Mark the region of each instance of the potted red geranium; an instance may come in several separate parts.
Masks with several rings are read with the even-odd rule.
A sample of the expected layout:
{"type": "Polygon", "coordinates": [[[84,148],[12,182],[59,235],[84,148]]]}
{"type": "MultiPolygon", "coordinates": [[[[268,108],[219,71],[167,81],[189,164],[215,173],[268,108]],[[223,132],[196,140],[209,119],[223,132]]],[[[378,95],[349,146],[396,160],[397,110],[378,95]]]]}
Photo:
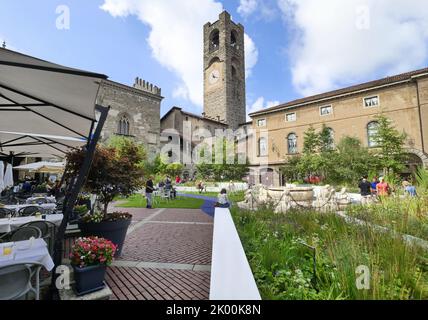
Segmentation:
{"type": "Polygon", "coordinates": [[[72,247],[70,255],[71,263],[74,270],[75,288],[77,295],[82,295],[99,290],[104,288],[104,279],[106,270],[106,266],[110,265],[113,259],[117,246],[107,239],[95,237],[88,237],[86,238],[78,238],[72,247]]]}

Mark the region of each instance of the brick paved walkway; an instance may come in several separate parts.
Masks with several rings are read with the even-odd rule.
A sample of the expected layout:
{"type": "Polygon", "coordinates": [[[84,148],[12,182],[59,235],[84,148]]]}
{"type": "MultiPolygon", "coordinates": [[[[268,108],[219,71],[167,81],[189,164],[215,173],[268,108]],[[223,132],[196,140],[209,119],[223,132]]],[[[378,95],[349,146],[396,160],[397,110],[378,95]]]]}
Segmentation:
{"type": "Polygon", "coordinates": [[[116,210],[130,212],[133,216],[133,223],[129,229],[121,257],[114,262],[107,272],[106,281],[113,292],[113,300],[205,300],[209,298],[210,270],[212,245],[213,219],[200,210],[180,209],[143,209],[115,208],[116,210]]]}

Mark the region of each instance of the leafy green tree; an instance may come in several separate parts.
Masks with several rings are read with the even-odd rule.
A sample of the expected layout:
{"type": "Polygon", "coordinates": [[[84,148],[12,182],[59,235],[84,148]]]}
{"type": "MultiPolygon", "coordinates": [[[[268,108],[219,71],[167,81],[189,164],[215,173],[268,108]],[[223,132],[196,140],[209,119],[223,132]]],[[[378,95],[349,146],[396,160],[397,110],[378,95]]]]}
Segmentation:
{"type": "MultiPolygon", "coordinates": [[[[109,203],[117,196],[127,196],[131,195],[140,189],[143,185],[145,152],[141,145],[136,144],[132,139],[122,137],[119,139],[113,139],[108,142],[106,146],[101,145],[97,146],[89,173],[84,188],[87,191],[97,195],[99,200],[103,205],[103,209],[104,217],[107,218],[107,211],[109,203]]],[[[79,171],[84,161],[86,152],[84,147],[72,151],[67,154],[67,172],[74,173],[79,171]]]]}
{"type": "Polygon", "coordinates": [[[317,152],[318,151],[319,143],[320,143],[319,136],[311,125],[308,130],[304,133],[304,140],[303,153],[306,154],[312,154],[317,152]]]}
{"type": "Polygon", "coordinates": [[[319,151],[322,152],[329,152],[334,150],[334,142],[333,137],[331,131],[330,127],[329,129],[324,123],[322,129],[320,132],[318,136],[319,144],[319,151]]]}
{"type": "MultiPolygon", "coordinates": [[[[240,164],[238,160],[239,156],[237,152],[237,145],[234,141],[229,147],[225,139],[218,139],[213,146],[209,164],[208,161],[202,161],[196,166],[198,177],[202,179],[211,179],[218,181],[240,180],[248,174],[249,170],[249,162],[247,158],[245,164],[240,164]],[[216,151],[222,150],[222,163],[216,163],[216,151]]],[[[200,158],[204,158],[203,153],[200,158]]],[[[204,149],[200,153],[205,152],[204,149]]]]}
{"type": "Polygon", "coordinates": [[[167,165],[163,173],[165,173],[173,177],[178,176],[180,176],[183,170],[183,164],[179,163],[172,163],[167,165]]]}
{"type": "Polygon", "coordinates": [[[330,174],[330,178],[334,181],[339,183],[356,184],[362,176],[367,175],[376,170],[377,165],[377,160],[370,152],[368,148],[364,147],[359,139],[354,137],[344,136],[337,145],[337,152],[330,174]]]}
{"type": "Polygon", "coordinates": [[[389,119],[382,114],[376,117],[378,124],[377,131],[373,138],[377,146],[374,152],[376,157],[378,158],[380,169],[383,170],[385,175],[391,173],[398,173],[403,170],[406,159],[406,154],[404,149],[404,145],[407,135],[403,132],[400,133],[395,127],[390,119],[389,119]]]}

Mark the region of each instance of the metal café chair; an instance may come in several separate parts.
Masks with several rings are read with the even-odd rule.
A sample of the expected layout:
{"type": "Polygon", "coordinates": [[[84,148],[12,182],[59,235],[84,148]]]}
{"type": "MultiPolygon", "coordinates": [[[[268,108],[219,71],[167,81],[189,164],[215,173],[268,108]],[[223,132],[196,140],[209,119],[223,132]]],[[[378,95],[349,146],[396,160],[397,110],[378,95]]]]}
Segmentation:
{"type": "Polygon", "coordinates": [[[20,228],[29,227],[34,227],[38,228],[41,232],[41,238],[44,239],[48,246],[49,253],[52,255],[53,253],[54,245],[56,234],[56,226],[54,223],[47,221],[31,221],[21,226],[20,228]]]}
{"type": "Polygon", "coordinates": [[[18,215],[20,216],[24,216],[24,217],[28,216],[32,216],[36,214],[34,213],[41,212],[41,208],[37,206],[26,206],[28,207],[24,207],[20,209],[19,208],[18,215]]]}
{"type": "Polygon", "coordinates": [[[35,300],[40,300],[40,276],[39,278],[40,271],[43,265],[35,262],[30,262],[26,263],[18,263],[2,267],[0,267],[0,300],[14,300],[24,297],[28,298],[28,295],[31,291],[35,296],[35,300]],[[34,279],[35,286],[32,285],[34,279]]]}
{"type": "Polygon", "coordinates": [[[28,240],[33,237],[36,238],[41,238],[42,236],[42,232],[38,227],[32,226],[21,226],[12,233],[10,237],[9,241],[13,242],[22,241],[28,240]]]}
{"type": "Polygon", "coordinates": [[[10,215],[11,217],[15,215],[15,211],[13,210],[12,210],[5,208],[0,208],[0,219],[2,218],[6,218],[10,215]]]}

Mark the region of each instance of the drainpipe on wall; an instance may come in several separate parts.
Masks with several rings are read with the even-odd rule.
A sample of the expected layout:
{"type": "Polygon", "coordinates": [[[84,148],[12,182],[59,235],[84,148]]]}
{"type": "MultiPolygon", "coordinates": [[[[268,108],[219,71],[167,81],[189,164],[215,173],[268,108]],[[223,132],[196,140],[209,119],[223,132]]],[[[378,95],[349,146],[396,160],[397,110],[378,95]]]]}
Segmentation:
{"type": "Polygon", "coordinates": [[[421,109],[420,96],[419,84],[418,80],[414,78],[415,83],[416,82],[417,99],[419,118],[420,132],[421,138],[422,150],[425,154],[426,153],[424,140],[423,129],[422,113],[421,109]]]}

